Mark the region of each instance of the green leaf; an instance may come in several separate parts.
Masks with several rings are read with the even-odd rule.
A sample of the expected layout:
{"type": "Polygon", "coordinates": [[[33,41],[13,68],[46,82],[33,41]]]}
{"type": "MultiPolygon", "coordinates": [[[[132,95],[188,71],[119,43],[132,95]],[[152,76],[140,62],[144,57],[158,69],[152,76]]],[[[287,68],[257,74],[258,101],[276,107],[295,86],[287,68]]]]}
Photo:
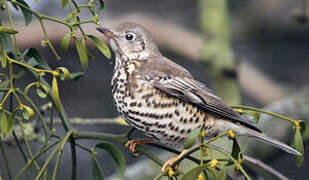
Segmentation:
{"type": "Polygon", "coordinates": [[[47,94],[39,88],[36,89],[36,90],[39,97],[43,99],[47,97],[47,94]]]}
{"type": "Polygon", "coordinates": [[[101,180],[105,179],[103,177],[103,172],[100,165],[97,160],[95,156],[92,156],[93,163],[92,174],[93,178],[91,179],[96,180],[101,180]]]}
{"type": "Polygon", "coordinates": [[[104,1],[103,0],[99,0],[100,5],[99,12],[97,13],[99,13],[103,12],[104,8],[104,1]]]}
{"type": "Polygon", "coordinates": [[[71,37],[71,33],[68,33],[64,35],[60,45],[61,50],[66,51],[68,50],[69,45],[71,37]]]}
{"type": "Polygon", "coordinates": [[[252,118],[251,119],[254,123],[258,123],[260,118],[260,113],[255,111],[247,111],[243,112],[251,116],[252,118]]]}
{"type": "Polygon", "coordinates": [[[292,143],[292,147],[296,150],[302,154],[303,155],[297,155],[296,158],[296,165],[299,167],[303,165],[304,159],[304,146],[302,136],[300,130],[296,128],[292,143]]]}
{"type": "Polygon", "coordinates": [[[9,136],[12,135],[13,129],[14,129],[15,121],[16,117],[15,119],[17,111],[17,110],[16,108],[11,115],[8,122],[8,132],[9,136]]]}
{"type": "Polygon", "coordinates": [[[59,94],[59,90],[57,80],[57,79],[54,75],[52,82],[52,93],[55,104],[58,110],[61,110],[62,108],[59,94]]]}
{"type": "MultiPolygon", "coordinates": [[[[5,52],[15,52],[15,49],[12,44],[12,40],[11,35],[5,33],[1,33],[0,31],[0,42],[1,46],[5,52]]],[[[0,20],[0,25],[2,25],[1,21],[1,17],[0,20]]]]}
{"type": "Polygon", "coordinates": [[[73,18],[73,14],[71,13],[69,13],[66,18],[65,20],[67,23],[71,22],[72,18],[73,18]]]}
{"type": "Polygon", "coordinates": [[[5,26],[0,26],[0,32],[10,34],[15,34],[19,32],[11,28],[3,27],[5,26]]]}
{"type": "Polygon", "coordinates": [[[202,171],[206,169],[206,165],[201,165],[203,166],[199,166],[194,168],[190,170],[186,173],[184,175],[181,179],[182,180],[192,180],[197,179],[197,178],[202,172],[202,171]]]}
{"type": "Polygon", "coordinates": [[[8,130],[8,123],[6,114],[5,114],[4,110],[2,110],[0,115],[0,119],[1,123],[0,122],[1,126],[1,134],[3,138],[5,138],[7,134],[8,130]]]}
{"type": "Polygon", "coordinates": [[[48,87],[41,83],[39,84],[40,88],[42,88],[44,93],[47,95],[49,95],[50,90],[49,89],[48,87]]]}
{"type": "Polygon", "coordinates": [[[0,33],[0,43],[2,46],[4,50],[4,51],[9,52],[9,51],[14,52],[15,50],[13,46],[11,36],[8,34],[4,33],[0,33]]]}
{"type": "Polygon", "coordinates": [[[6,68],[7,62],[6,56],[4,51],[2,48],[0,51],[0,55],[2,68],[6,68]]]}
{"type": "Polygon", "coordinates": [[[64,8],[66,7],[69,2],[69,0],[62,0],[61,3],[61,7],[64,8]]]}
{"type": "MultiPolygon", "coordinates": [[[[4,74],[0,73],[0,89],[5,89],[9,86],[10,82],[10,81],[7,76],[8,75],[4,74]]],[[[0,91],[0,101],[1,101],[4,94],[5,93],[0,91]]]]}
{"type": "MultiPolygon", "coordinates": [[[[18,7],[20,7],[23,14],[24,16],[26,26],[27,25],[32,21],[32,13],[25,8],[20,6],[18,7]]],[[[24,0],[15,0],[18,2],[22,4],[30,9],[31,9],[28,5],[24,0]]]]}
{"type": "Polygon", "coordinates": [[[70,75],[70,79],[74,80],[72,81],[77,81],[86,73],[82,72],[74,72],[76,73],[71,73],[70,75]]]}
{"type": "Polygon", "coordinates": [[[59,67],[55,69],[61,71],[63,76],[63,80],[69,80],[70,78],[70,73],[68,69],[64,67],[59,67]]]}
{"type": "MultiPolygon", "coordinates": [[[[29,59],[30,57],[29,62],[32,57],[33,58],[37,61],[38,65],[39,66],[47,70],[52,70],[49,66],[46,61],[43,57],[39,52],[37,49],[33,48],[28,48],[28,49],[24,51],[23,55],[28,57],[29,59]]],[[[27,62],[28,65],[30,63],[28,62],[27,62]]]]}
{"type": "Polygon", "coordinates": [[[239,155],[241,151],[241,149],[237,140],[236,141],[236,136],[233,140],[233,144],[231,156],[235,159],[237,160],[239,157],[239,155]]]}
{"type": "Polygon", "coordinates": [[[197,128],[193,130],[189,135],[184,144],[184,149],[188,149],[192,147],[196,142],[196,141],[199,136],[201,129],[202,128],[197,128]]]}
{"type": "Polygon", "coordinates": [[[30,118],[34,116],[34,111],[29,107],[25,105],[22,105],[24,112],[23,110],[23,115],[24,119],[28,120],[30,118]]]}
{"type": "Polygon", "coordinates": [[[84,70],[87,69],[88,65],[88,56],[85,48],[83,44],[75,37],[74,38],[74,39],[76,47],[80,60],[82,67],[84,70]]]}
{"type": "Polygon", "coordinates": [[[81,39],[81,42],[83,46],[84,46],[89,59],[93,59],[95,57],[91,55],[86,46],[86,37],[85,37],[81,39]]]}
{"type": "Polygon", "coordinates": [[[105,43],[96,37],[92,35],[87,35],[94,43],[96,46],[106,58],[110,59],[111,58],[111,54],[109,49],[105,43]]]}
{"type": "Polygon", "coordinates": [[[122,178],[125,172],[126,166],[126,162],[125,158],[123,154],[116,145],[110,143],[104,142],[102,142],[95,145],[95,148],[99,148],[103,150],[104,150],[110,154],[114,161],[116,165],[116,169],[119,176],[122,178]]]}
{"type": "Polygon", "coordinates": [[[301,129],[300,130],[300,131],[302,135],[303,136],[306,130],[306,125],[304,121],[303,120],[299,120],[299,124],[301,129]]]}
{"type": "Polygon", "coordinates": [[[215,178],[215,180],[226,180],[227,178],[226,168],[225,167],[221,167],[221,168],[218,174],[215,178]]]}

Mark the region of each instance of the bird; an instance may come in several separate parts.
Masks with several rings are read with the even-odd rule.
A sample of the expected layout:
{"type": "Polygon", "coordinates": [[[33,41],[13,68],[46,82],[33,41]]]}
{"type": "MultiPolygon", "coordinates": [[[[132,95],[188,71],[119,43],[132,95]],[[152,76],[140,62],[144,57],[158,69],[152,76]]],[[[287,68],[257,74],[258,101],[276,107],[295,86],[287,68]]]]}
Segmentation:
{"type": "Polygon", "coordinates": [[[183,146],[190,133],[197,128],[202,128],[205,132],[205,138],[210,139],[222,133],[232,130],[236,136],[248,136],[264,142],[295,155],[301,155],[298,151],[280,141],[269,136],[264,133],[251,121],[241,116],[229,106],[209,88],[192,76],[188,70],[162,55],[152,36],[148,30],[141,25],[134,22],[123,22],[111,28],[97,27],[97,30],[103,34],[107,39],[109,45],[115,56],[115,63],[111,82],[113,101],[117,110],[123,119],[129,124],[150,138],[137,140],[131,140],[125,145],[134,153],[136,150],[136,146],[148,143],[160,143],[178,149],[183,150],[180,155],[169,160],[165,163],[161,170],[163,171],[188,151],[183,149],[183,146]]]}

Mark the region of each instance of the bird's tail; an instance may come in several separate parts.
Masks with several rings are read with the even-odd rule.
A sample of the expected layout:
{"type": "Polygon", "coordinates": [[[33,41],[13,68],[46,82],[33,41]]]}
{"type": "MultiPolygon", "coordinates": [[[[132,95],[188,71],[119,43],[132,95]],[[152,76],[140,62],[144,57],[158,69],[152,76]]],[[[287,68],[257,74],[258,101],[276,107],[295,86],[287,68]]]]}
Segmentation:
{"type": "Polygon", "coordinates": [[[242,127],[242,129],[245,133],[247,136],[256,138],[256,139],[273,146],[281,149],[291,154],[298,155],[302,155],[302,154],[286,144],[265,134],[245,127],[242,127]]]}
{"type": "Polygon", "coordinates": [[[217,123],[220,127],[226,131],[232,129],[235,133],[237,135],[243,135],[247,136],[252,137],[258,140],[273,146],[281,149],[291,154],[298,155],[302,155],[302,154],[286,144],[267,135],[261,132],[259,132],[257,131],[244,126],[234,124],[234,123],[223,120],[218,120],[217,123]]]}

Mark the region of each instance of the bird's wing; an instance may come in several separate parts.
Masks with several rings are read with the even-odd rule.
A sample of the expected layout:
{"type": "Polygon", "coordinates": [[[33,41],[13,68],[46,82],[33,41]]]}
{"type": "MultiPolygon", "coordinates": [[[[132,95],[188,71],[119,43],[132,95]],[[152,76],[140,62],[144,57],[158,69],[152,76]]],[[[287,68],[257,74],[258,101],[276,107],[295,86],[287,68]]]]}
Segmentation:
{"type": "Polygon", "coordinates": [[[182,67],[166,59],[162,62],[158,61],[155,61],[156,63],[152,65],[151,63],[146,66],[150,66],[140,74],[150,81],[154,87],[159,89],[170,95],[174,96],[183,100],[197,105],[201,107],[205,110],[214,114],[227,120],[234,121],[238,123],[246,126],[257,131],[260,131],[253,122],[243,118],[236,112],[230,107],[225,104],[222,99],[215,95],[212,90],[208,88],[202,83],[194,79],[189,72],[182,67]]]}
{"type": "Polygon", "coordinates": [[[252,122],[243,118],[236,112],[231,108],[224,103],[222,99],[217,96],[208,88],[203,84],[192,78],[186,77],[174,77],[167,79],[158,79],[153,81],[153,86],[165,92],[166,93],[179,98],[187,102],[196,104],[206,110],[215,114],[228,120],[232,120],[236,121],[241,124],[248,126],[254,129],[259,131],[255,124],[252,122]]]}

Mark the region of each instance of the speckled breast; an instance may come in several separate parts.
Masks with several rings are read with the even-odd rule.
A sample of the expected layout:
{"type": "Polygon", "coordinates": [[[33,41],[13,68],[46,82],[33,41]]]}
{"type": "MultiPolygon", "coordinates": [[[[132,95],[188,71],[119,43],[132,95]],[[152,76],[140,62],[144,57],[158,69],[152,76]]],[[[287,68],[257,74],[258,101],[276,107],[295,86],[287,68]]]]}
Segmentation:
{"type": "Polygon", "coordinates": [[[213,117],[208,115],[202,109],[195,105],[188,103],[169,95],[162,91],[151,86],[151,82],[142,79],[135,75],[134,71],[135,71],[138,65],[137,63],[132,63],[115,71],[112,81],[112,85],[113,99],[116,107],[120,114],[128,123],[136,128],[146,135],[158,140],[162,143],[168,145],[178,148],[181,148],[189,133],[195,128],[202,127],[206,130],[206,134],[211,137],[218,133],[214,128],[214,124],[215,122],[213,117]]]}

